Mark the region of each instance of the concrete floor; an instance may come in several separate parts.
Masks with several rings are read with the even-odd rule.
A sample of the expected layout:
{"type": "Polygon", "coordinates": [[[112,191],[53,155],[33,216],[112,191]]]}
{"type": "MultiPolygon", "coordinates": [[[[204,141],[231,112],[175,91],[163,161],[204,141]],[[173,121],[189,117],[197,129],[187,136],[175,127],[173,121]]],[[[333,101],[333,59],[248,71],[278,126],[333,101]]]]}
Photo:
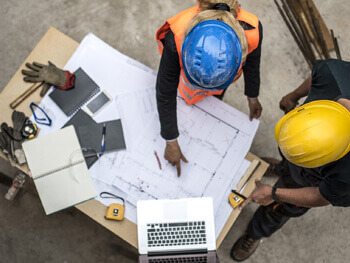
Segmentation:
{"type": "MultiPolygon", "coordinates": [[[[49,27],[53,26],[77,41],[81,41],[88,32],[93,33],[115,48],[127,55],[134,58],[156,70],[159,62],[159,56],[154,39],[157,28],[169,17],[193,5],[195,1],[165,0],[144,1],[138,0],[99,1],[87,0],[66,0],[46,1],[42,0],[12,1],[0,0],[0,47],[0,92],[49,27]]],[[[0,198],[0,262],[137,262],[136,250],[74,208],[63,211],[50,216],[45,216],[32,182],[28,182],[14,202],[0,198]]],[[[251,151],[260,156],[278,156],[274,135],[274,126],[282,115],[278,107],[281,97],[298,86],[310,73],[309,69],[279,14],[272,0],[261,1],[247,0],[242,2],[243,8],[257,15],[264,26],[264,35],[261,70],[261,94],[259,98],[264,108],[259,129],[251,151]]],[[[264,239],[257,251],[247,262],[349,262],[350,254],[350,231],[348,226],[350,210],[345,208],[328,207],[313,209],[304,216],[290,221],[278,232],[268,239],[264,239]]],[[[348,0],[314,0],[328,27],[334,29],[339,41],[343,59],[350,60],[350,30],[348,29],[350,5],[348,0]]],[[[232,262],[229,257],[229,251],[233,243],[244,231],[257,205],[251,204],[242,213],[224,241],[218,252],[221,262],[232,262]]],[[[223,100],[244,112],[248,112],[247,103],[243,95],[243,81],[240,80],[229,89],[223,100]]],[[[13,175],[15,171],[7,169],[5,164],[0,161],[0,171],[13,175]]],[[[0,196],[6,193],[7,187],[0,183],[0,196]]],[[[272,184],[276,178],[264,178],[263,181],[272,184]]]]}

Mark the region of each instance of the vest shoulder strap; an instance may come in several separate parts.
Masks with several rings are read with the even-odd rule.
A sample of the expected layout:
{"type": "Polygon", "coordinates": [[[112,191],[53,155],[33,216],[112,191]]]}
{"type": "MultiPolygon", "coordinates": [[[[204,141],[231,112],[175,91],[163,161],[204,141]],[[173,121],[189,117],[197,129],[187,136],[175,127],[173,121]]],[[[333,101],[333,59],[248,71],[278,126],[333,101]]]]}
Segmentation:
{"type": "Polygon", "coordinates": [[[187,25],[192,19],[195,15],[199,13],[199,9],[197,5],[193,7],[183,11],[171,18],[167,20],[167,21],[170,26],[170,28],[174,34],[176,44],[179,55],[181,52],[181,45],[182,39],[185,29],[187,25]]]}
{"type": "Polygon", "coordinates": [[[258,28],[259,22],[258,18],[254,15],[248,12],[241,8],[237,14],[237,20],[245,22],[251,25],[256,28],[258,28]]]}

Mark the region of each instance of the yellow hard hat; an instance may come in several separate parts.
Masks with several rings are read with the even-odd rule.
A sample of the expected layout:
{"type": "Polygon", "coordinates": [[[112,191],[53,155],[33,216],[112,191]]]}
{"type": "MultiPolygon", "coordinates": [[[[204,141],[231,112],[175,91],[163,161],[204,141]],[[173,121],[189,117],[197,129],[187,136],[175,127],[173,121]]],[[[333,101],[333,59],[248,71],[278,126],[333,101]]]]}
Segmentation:
{"type": "Polygon", "coordinates": [[[275,136],[281,151],[285,158],[296,165],[308,168],[315,168],[337,160],[346,155],[350,150],[350,113],[347,109],[337,102],[325,100],[318,100],[303,105],[291,111],[279,120],[275,128],[275,136]]]}

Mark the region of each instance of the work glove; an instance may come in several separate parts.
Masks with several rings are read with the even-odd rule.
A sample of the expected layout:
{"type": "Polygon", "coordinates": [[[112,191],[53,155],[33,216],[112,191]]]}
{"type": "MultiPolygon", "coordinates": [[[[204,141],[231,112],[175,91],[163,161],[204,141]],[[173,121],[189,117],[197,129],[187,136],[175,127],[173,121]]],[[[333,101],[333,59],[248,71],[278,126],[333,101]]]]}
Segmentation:
{"type": "Polygon", "coordinates": [[[23,137],[22,133],[22,129],[24,125],[27,118],[23,112],[15,111],[14,110],[12,114],[13,130],[13,138],[17,139],[13,141],[13,148],[14,154],[19,164],[22,164],[26,162],[25,156],[22,147],[22,143],[25,138],[23,137]]]}
{"type": "Polygon", "coordinates": [[[52,85],[49,83],[44,83],[41,89],[40,96],[43,97],[44,97],[47,92],[53,85],[52,85]]]}
{"type": "Polygon", "coordinates": [[[0,148],[4,154],[5,154],[9,161],[12,166],[15,166],[16,164],[16,159],[13,153],[12,148],[13,150],[12,140],[8,133],[8,129],[9,129],[8,125],[6,123],[2,123],[1,127],[0,138],[0,148]]]}
{"type": "Polygon", "coordinates": [[[67,75],[65,71],[56,67],[54,64],[49,61],[48,62],[49,65],[44,65],[40,63],[36,62],[31,63],[26,63],[26,66],[32,71],[26,70],[22,70],[22,74],[27,75],[22,79],[26,82],[44,82],[40,95],[43,97],[51,86],[60,87],[66,86],[67,75]]]}

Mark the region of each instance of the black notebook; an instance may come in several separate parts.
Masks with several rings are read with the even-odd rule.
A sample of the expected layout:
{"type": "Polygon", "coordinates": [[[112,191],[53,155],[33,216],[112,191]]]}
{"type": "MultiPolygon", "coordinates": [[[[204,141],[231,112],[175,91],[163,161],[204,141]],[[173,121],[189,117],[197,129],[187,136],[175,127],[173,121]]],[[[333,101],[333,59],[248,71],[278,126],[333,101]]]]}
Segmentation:
{"type": "Polygon", "coordinates": [[[48,95],[52,98],[52,99],[61,109],[67,116],[71,116],[83,106],[86,102],[100,91],[99,86],[80,68],[74,72],[75,77],[75,81],[74,88],[68,90],[64,90],[56,89],[48,95]]]}
{"type": "MultiPolygon", "coordinates": [[[[93,125],[97,125],[97,123],[86,113],[82,110],[79,110],[62,128],[66,127],[70,125],[73,125],[74,127],[80,143],[81,147],[83,147],[81,141],[82,141],[79,135],[78,131],[78,127],[80,126],[93,125]]],[[[90,157],[85,157],[85,160],[88,167],[89,168],[98,160],[98,156],[88,155],[90,153],[85,153],[83,154],[88,156],[90,157]]]]}
{"type": "Polygon", "coordinates": [[[79,110],[63,127],[63,128],[73,124],[81,146],[81,147],[89,150],[84,152],[85,160],[89,169],[98,159],[97,154],[101,154],[102,133],[103,125],[104,123],[106,125],[105,146],[105,152],[109,152],[119,150],[126,149],[126,147],[121,121],[120,119],[106,122],[102,123],[97,123],[87,114],[83,110],[79,110]]]}
{"type": "Polygon", "coordinates": [[[94,124],[85,125],[77,127],[77,131],[81,147],[86,148],[92,148],[95,152],[101,154],[102,138],[103,125],[106,124],[105,145],[105,152],[109,152],[124,149],[126,148],[123,132],[121,121],[119,118],[118,120],[114,120],[106,122],[94,124]]]}

